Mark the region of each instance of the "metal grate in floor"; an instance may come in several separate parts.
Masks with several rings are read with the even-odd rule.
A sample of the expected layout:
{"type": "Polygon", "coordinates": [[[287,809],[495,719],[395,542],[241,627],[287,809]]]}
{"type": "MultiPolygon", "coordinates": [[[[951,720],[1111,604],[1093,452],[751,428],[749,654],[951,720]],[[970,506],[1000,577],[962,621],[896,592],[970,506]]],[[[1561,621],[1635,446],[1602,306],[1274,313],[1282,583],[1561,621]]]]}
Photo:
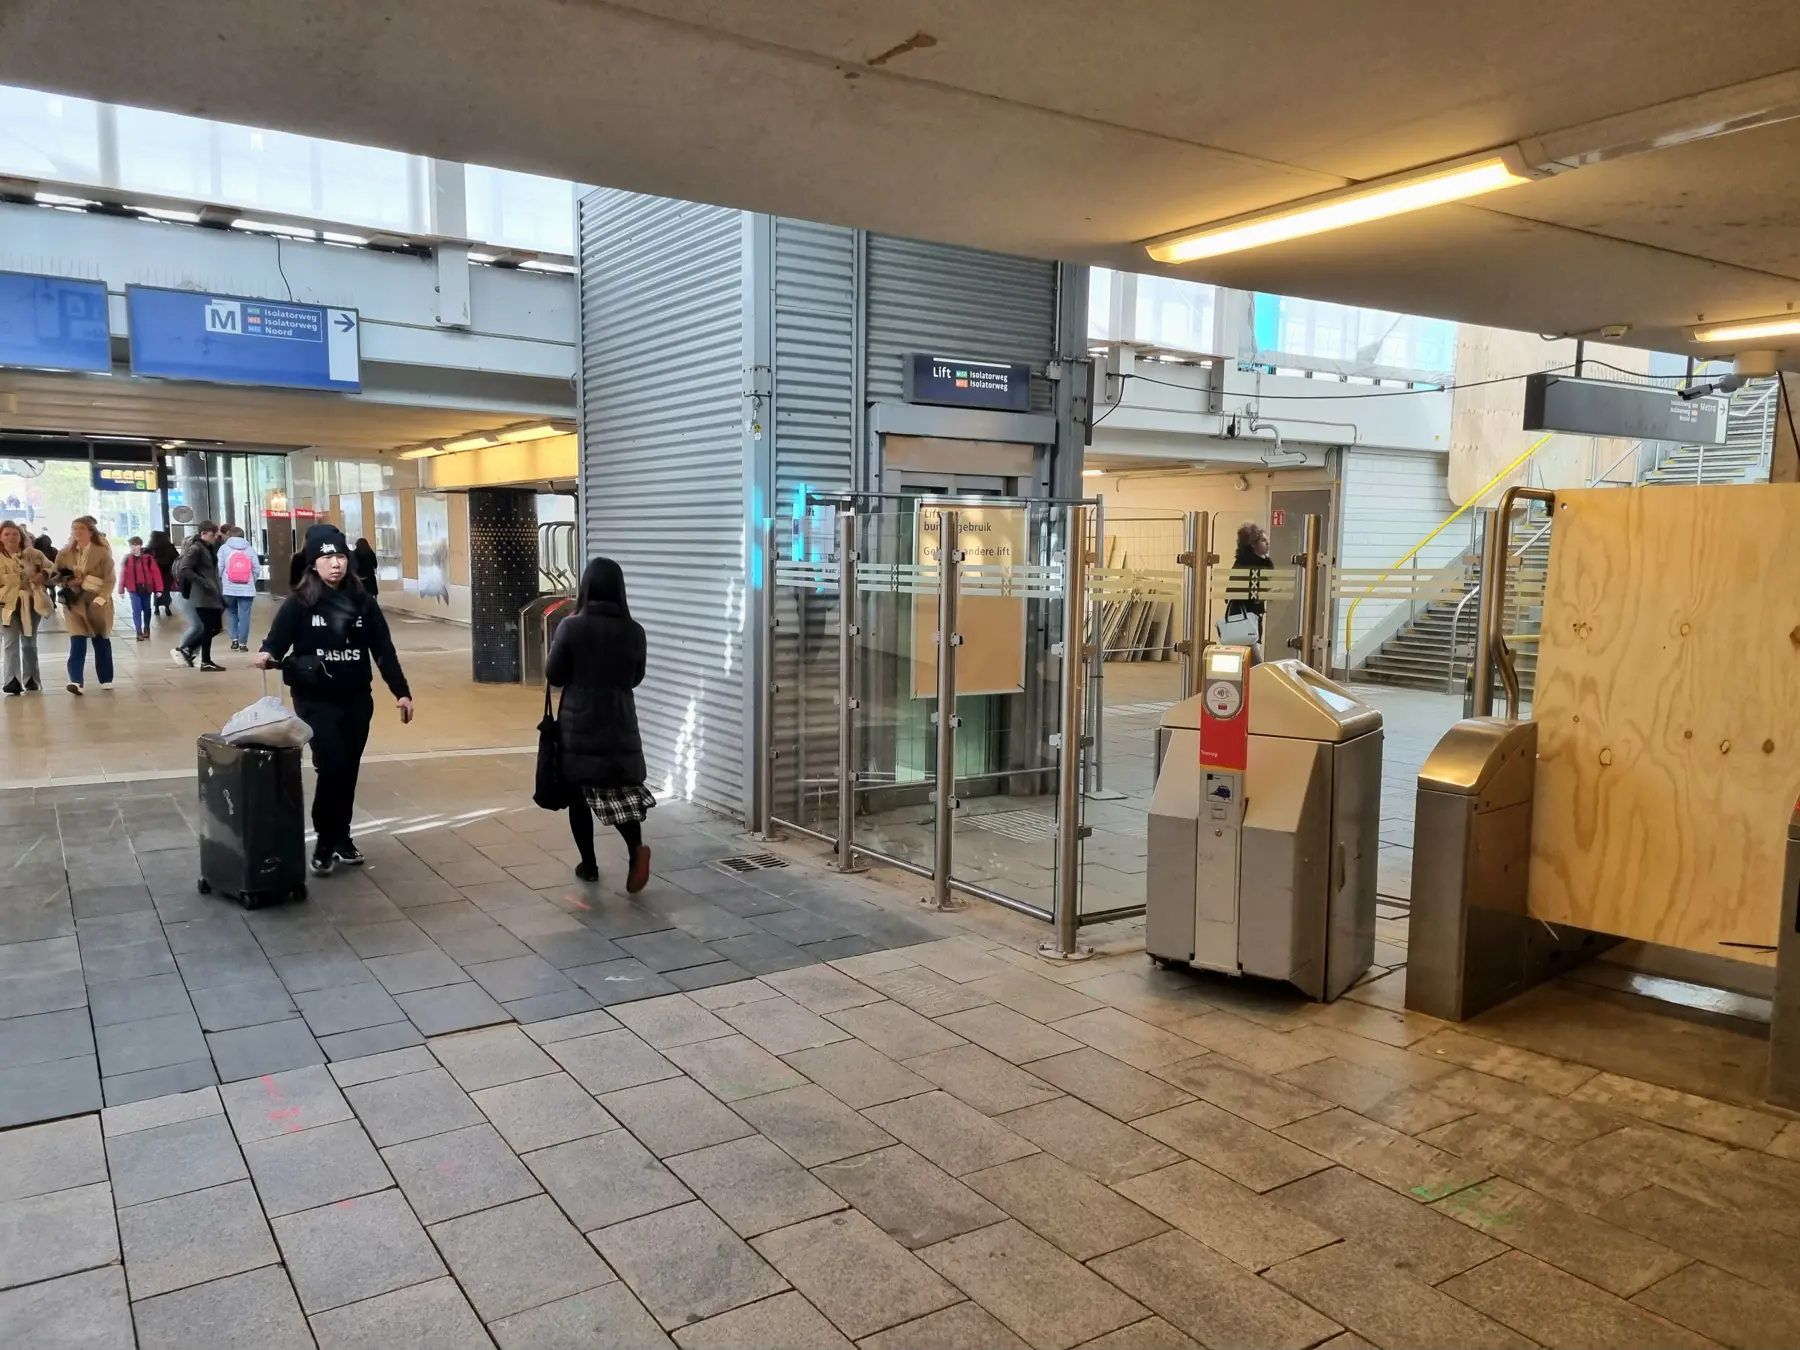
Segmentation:
{"type": "Polygon", "coordinates": [[[1022,842],[1037,843],[1053,840],[1056,836],[1056,822],[1054,818],[1041,812],[1026,810],[1014,810],[971,815],[965,818],[970,825],[1022,842]]]}
{"type": "Polygon", "coordinates": [[[737,873],[745,873],[757,870],[780,868],[788,866],[787,860],[770,853],[730,856],[715,861],[715,865],[725,870],[737,873]]]}

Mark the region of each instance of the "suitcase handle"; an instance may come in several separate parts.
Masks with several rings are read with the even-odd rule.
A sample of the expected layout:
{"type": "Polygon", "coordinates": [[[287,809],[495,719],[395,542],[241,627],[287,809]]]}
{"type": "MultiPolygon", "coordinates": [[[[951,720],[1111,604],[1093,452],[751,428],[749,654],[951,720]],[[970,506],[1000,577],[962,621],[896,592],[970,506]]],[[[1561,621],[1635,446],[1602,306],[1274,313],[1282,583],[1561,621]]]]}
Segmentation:
{"type": "MultiPolygon", "coordinates": [[[[262,684],[262,693],[264,697],[268,697],[268,674],[271,669],[277,670],[281,669],[281,663],[278,659],[268,667],[260,669],[262,684]]],[[[285,692],[285,682],[279,682],[277,695],[285,705],[288,701],[285,692]]]]}

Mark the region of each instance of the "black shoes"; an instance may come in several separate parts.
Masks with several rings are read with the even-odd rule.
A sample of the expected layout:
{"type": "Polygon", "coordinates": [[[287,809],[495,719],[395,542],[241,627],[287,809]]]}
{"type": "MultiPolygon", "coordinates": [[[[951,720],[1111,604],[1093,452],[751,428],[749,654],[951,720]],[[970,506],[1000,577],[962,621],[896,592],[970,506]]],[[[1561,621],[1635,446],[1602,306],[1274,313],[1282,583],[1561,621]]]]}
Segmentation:
{"type": "Polygon", "coordinates": [[[313,875],[322,876],[328,875],[333,871],[335,858],[332,850],[327,847],[321,846],[315,848],[310,864],[313,875]]]}
{"type": "Polygon", "coordinates": [[[6,682],[3,688],[4,694],[9,697],[14,696],[20,696],[23,692],[20,684],[17,678],[6,682]]]}
{"type": "Polygon", "coordinates": [[[596,882],[599,877],[599,871],[595,863],[583,862],[575,866],[574,873],[578,880],[588,883],[596,882]]]}
{"type": "Polygon", "coordinates": [[[200,664],[199,669],[205,672],[221,672],[227,669],[223,666],[211,661],[205,661],[200,664]]]}
{"type": "Polygon", "coordinates": [[[364,856],[357,848],[353,841],[347,840],[335,847],[333,853],[336,860],[350,866],[361,866],[365,861],[364,856]]]}
{"type": "Polygon", "coordinates": [[[28,679],[24,685],[25,692],[39,692],[41,688],[37,679],[28,679]]]}
{"type": "Polygon", "coordinates": [[[190,667],[195,665],[195,653],[191,650],[180,647],[171,649],[170,655],[173,661],[179,664],[184,664],[190,667]]]}

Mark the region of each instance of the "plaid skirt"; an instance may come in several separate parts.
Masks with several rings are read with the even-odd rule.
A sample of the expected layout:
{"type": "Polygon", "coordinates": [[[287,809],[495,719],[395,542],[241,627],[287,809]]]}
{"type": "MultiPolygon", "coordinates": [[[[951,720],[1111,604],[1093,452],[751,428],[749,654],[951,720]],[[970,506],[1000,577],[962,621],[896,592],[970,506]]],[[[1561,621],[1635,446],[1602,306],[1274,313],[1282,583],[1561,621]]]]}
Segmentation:
{"type": "Polygon", "coordinates": [[[643,821],[656,803],[651,793],[641,785],[625,787],[587,787],[582,790],[587,803],[599,824],[615,826],[643,821]]]}

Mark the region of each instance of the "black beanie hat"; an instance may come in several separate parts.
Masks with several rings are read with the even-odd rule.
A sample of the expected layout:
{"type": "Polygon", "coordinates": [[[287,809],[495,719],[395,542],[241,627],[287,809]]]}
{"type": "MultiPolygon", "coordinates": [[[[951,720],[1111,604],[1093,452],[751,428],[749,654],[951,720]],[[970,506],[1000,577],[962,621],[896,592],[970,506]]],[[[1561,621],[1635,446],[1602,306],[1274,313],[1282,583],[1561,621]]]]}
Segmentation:
{"type": "Polygon", "coordinates": [[[311,525],[306,533],[304,553],[306,567],[311,568],[321,556],[337,555],[349,558],[351,551],[345,536],[337,526],[326,521],[311,525]]]}

